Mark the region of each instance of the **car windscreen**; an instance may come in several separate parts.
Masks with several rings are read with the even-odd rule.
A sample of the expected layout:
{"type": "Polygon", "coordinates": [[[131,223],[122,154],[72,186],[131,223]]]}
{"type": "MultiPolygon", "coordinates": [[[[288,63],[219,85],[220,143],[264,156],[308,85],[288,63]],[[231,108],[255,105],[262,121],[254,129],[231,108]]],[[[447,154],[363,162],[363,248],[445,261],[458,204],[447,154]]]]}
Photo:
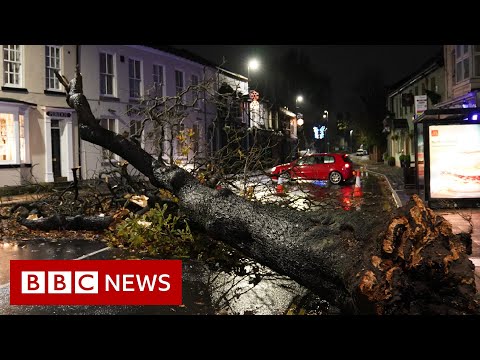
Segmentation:
{"type": "Polygon", "coordinates": [[[349,156],[348,155],[344,155],[343,158],[344,161],[349,163],[353,163],[353,162],[349,156]]]}

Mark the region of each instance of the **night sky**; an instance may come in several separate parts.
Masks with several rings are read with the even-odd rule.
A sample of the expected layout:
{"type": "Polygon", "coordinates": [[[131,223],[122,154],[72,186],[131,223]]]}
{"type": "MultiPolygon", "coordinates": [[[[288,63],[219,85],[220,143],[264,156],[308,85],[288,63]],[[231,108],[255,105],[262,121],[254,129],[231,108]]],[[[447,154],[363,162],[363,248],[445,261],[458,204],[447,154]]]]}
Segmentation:
{"type": "Polygon", "coordinates": [[[255,56],[260,60],[279,56],[291,47],[303,50],[310,57],[317,71],[328,75],[332,78],[333,108],[346,110],[350,108],[349,104],[356,96],[352,89],[367,66],[373,66],[381,70],[386,86],[397,82],[416,70],[441,49],[442,45],[173,45],[173,46],[186,49],[218,64],[224,63],[224,67],[230,70],[247,76],[247,60],[255,56]]]}

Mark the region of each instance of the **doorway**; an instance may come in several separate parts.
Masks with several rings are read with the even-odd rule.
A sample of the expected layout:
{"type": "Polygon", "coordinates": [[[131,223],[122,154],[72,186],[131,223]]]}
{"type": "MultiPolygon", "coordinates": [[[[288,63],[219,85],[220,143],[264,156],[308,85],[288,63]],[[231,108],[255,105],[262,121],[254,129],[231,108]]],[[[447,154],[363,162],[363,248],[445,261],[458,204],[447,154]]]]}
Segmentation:
{"type": "Polygon", "coordinates": [[[61,173],[61,141],[60,143],[61,136],[59,124],[59,120],[55,120],[51,119],[51,138],[52,160],[52,168],[54,179],[54,181],[60,181],[64,180],[61,173]]]}

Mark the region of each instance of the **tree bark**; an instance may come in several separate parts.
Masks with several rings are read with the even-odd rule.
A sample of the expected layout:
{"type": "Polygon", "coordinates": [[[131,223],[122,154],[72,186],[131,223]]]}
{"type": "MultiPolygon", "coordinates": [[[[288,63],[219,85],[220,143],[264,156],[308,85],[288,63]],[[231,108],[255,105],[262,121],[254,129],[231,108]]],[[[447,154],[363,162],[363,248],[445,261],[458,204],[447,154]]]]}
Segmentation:
{"type": "Polygon", "coordinates": [[[246,200],[225,189],[215,190],[203,186],[189,173],[175,166],[168,167],[160,160],[155,159],[131,141],[100,127],[93,115],[81,88],[81,76],[77,68],[76,76],[69,83],[63,78],[67,93],[67,103],[76,110],[82,139],[104,147],[121,156],[150,179],[152,184],[169,190],[180,199],[180,207],[190,220],[202,226],[211,236],[240,250],[246,255],[282,274],[289,276],[347,313],[366,314],[465,314],[478,312],[473,264],[467,256],[471,248],[471,238],[468,234],[454,235],[450,224],[425,206],[419,197],[413,196],[409,204],[395,213],[370,215],[362,212],[329,211],[317,216],[269,205],[263,205],[246,200]]]}

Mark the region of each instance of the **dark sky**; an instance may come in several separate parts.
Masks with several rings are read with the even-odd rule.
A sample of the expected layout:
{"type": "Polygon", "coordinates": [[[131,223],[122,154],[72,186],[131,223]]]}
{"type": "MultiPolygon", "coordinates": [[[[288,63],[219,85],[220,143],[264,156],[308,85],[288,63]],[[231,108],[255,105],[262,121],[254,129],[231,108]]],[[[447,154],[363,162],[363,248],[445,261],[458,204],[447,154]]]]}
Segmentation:
{"type": "Polygon", "coordinates": [[[348,91],[354,86],[366,66],[373,66],[378,68],[382,71],[386,85],[391,85],[413,72],[443,47],[440,45],[173,45],[177,47],[187,49],[207,59],[219,64],[225,61],[224,66],[228,69],[246,76],[248,58],[257,57],[259,61],[280,55],[290,48],[297,48],[302,50],[311,57],[312,62],[319,72],[331,75],[333,91],[333,106],[337,109],[341,109],[354,93],[348,91]]]}

